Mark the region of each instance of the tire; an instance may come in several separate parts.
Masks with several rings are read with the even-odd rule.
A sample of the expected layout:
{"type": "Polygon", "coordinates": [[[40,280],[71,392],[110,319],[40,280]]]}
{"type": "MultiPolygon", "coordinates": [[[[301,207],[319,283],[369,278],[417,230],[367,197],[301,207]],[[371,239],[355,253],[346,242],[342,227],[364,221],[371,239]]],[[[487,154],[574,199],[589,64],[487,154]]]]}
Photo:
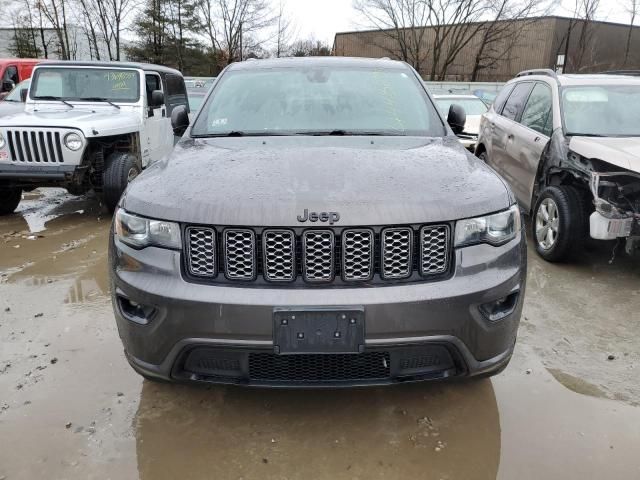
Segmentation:
{"type": "Polygon", "coordinates": [[[575,188],[571,186],[550,186],[543,190],[536,202],[531,219],[532,238],[537,252],[544,260],[551,262],[557,262],[567,260],[571,254],[580,252],[587,235],[587,212],[584,202],[584,196],[575,188]]]}
{"type": "Polygon", "coordinates": [[[116,152],[108,156],[103,173],[103,195],[104,201],[110,213],[114,212],[121,196],[130,181],[138,175],[141,170],[137,161],[136,157],[129,153],[123,152],[116,152]]]}
{"type": "Polygon", "coordinates": [[[488,156],[486,151],[482,151],[482,152],[478,154],[478,158],[485,163],[488,163],[488,156]]]}
{"type": "Polygon", "coordinates": [[[22,196],[22,189],[18,187],[19,188],[6,188],[0,187],[0,215],[5,215],[13,213],[19,204],[21,200],[22,196]]]}

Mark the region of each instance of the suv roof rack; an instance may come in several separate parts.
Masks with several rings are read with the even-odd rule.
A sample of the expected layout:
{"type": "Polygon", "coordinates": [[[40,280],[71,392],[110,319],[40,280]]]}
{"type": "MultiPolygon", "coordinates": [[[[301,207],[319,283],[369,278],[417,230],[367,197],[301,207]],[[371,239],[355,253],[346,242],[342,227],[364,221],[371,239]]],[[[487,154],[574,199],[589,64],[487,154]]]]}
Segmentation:
{"type": "Polygon", "coordinates": [[[640,70],[611,70],[607,71],[601,72],[601,74],[614,75],[621,75],[636,76],[640,76],[640,70]]]}
{"type": "Polygon", "coordinates": [[[516,77],[520,77],[532,75],[538,75],[549,76],[554,78],[558,78],[556,72],[550,69],[530,69],[532,70],[527,70],[520,72],[516,75],[516,77]]]}

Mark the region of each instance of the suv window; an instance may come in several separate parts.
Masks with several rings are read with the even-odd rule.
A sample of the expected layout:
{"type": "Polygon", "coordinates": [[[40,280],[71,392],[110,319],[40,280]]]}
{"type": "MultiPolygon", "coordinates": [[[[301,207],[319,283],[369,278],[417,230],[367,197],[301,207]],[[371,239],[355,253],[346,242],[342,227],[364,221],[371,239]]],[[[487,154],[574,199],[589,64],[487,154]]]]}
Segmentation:
{"type": "Polygon", "coordinates": [[[503,109],[502,114],[505,117],[512,120],[516,120],[516,118],[526,100],[531,89],[531,82],[525,82],[516,84],[503,109]]]}
{"type": "Polygon", "coordinates": [[[548,85],[541,83],[536,83],[530,95],[522,115],[521,124],[549,137],[551,135],[552,122],[550,120],[552,109],[552,92],[548,85]]]}
{"type": "Polygon", "coordinates": [[[173,108],[179,105],[187,105],[187,98],[186,87],[183,78],[177,75],[171,74],[167,74],[165,78],[167,86],[167,94],[168,114],[170,115],[173,108]]]}
{"type": "Polygon", "coordinates": [[[514,85],[512,84],[504,86],[495,99],[494,98],[493,107],[496,112],[500,114],[506,100],[512,90],[514,85]]]}

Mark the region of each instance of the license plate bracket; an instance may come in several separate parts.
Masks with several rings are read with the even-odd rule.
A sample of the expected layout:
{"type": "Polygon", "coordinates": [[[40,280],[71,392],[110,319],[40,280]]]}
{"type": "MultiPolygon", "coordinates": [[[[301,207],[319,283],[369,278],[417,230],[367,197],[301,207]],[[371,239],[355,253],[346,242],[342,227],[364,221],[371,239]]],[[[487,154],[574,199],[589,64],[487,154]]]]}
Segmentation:
{"type": "Polygon", "coordinates": [[[351,354],[363,353],[365,344],[365,320],[363,307],[319,307],[297,308],[277,307],[273,309],[273,340],[275,354],[334,354],[338,353],[351,354]]]}

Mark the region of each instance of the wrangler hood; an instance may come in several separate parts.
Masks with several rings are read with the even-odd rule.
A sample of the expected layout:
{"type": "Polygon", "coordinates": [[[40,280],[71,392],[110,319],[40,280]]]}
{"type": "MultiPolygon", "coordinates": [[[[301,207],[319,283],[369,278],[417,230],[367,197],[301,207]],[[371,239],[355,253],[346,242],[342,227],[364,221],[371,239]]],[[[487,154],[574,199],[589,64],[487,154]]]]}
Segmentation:
{"type": "MultiPolygon", "coordinates": [[[[307,209],[311,212],[336,212],[341,216],[337,226],[406,224],[445,221],[481,215],[507,208],[512,202],[511,194],[500,177],[482,162],[466,152],[455,137],[434,139],[411,137],[250,137],[185,140],[179,143],[171,156],[149,168],[130,184],[121,201],[125,210],[145,216],[183,222],[219,225],[274,226],[303,226],[296,218],[307,209]]],[[[320,222],[308,223],[304,226],[322,226],[320,222]]]]}
{"type": "Polygon", "coordinates": [[[613,137],[583,137],[575,136],[570,139],[569,149],[586,158],[598,159],[619,167],[640,173],[640,137],[627,137],[623,138],[613,137]]]}
{"type": "Polygon", "coordinates": [[[36,111],[24,111],[0,118],[0,128],[23,127],[38,127],[75,128],[81,130],[86,137],[115,135],[140,130],[142,123],[142,119],[132,111],[102,105],[94,109],[83,105],[76,105],[75,108],[61,109],[44,109],[36,111]]]}

